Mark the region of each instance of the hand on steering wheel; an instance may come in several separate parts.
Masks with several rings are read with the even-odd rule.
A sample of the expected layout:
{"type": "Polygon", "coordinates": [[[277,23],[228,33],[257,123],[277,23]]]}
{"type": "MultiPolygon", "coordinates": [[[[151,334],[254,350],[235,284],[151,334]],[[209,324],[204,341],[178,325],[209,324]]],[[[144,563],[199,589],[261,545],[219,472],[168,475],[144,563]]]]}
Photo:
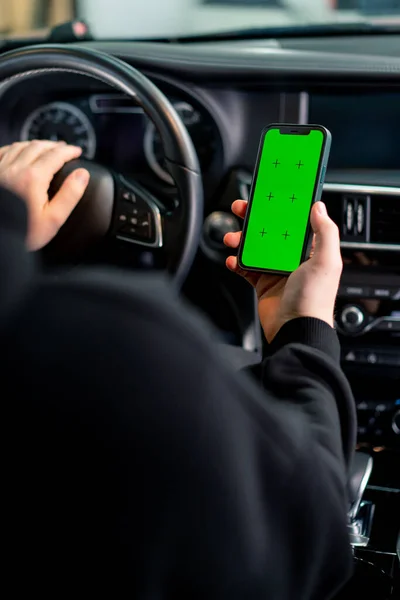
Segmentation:
{"type": "Polygon", "coordinates": [[[26,202],[28,210],[28,224],[27,245],[30,250],[39,250],[51,241],[68,218],[82,197],[88,185],[90,176],[86,169],[77,169],[70,174],[50,203],[48,189],[55,174],[68,162],[79,157],[82,152],[81,148],[68,145],[63,142],[39,141],[33,141],[13,144],[0,149],[0,185],[5,187],[19,196],[26,202]]]}

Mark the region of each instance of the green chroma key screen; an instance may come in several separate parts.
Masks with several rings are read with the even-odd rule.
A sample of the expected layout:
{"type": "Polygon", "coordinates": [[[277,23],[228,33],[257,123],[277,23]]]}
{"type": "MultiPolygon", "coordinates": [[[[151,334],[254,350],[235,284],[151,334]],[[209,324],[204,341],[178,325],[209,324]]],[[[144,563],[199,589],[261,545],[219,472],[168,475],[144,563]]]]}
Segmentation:
{"type": "Polygon", "coordinates": [[[272,128],[265,134],[253,196],[241,258],[242,265],[247,267],[288,272],[292,272],[300,265],[310,212],[325,136],[322,130],[312,130],[306,135],[281,133],[279,129],[272,128]]]}

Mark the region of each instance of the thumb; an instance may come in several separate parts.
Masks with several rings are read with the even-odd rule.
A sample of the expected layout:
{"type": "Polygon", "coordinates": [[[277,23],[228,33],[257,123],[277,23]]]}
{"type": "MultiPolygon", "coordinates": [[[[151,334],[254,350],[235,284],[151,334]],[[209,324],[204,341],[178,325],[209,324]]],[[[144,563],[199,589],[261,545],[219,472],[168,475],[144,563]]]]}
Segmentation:
{"type": "Polygon", "coordinates": [[[341,269],[342,263],[340,248],[340,240],[338,228],[328,215],[326,207],[323,202],[317,202],[313,207],[311,214],[311,225],[315,235],[315,246],[313,258],[314,262],[318,263],[322,266],[329,269],[337,267],[341,269]]]}
{"type": "Polygon", "coordinates": [[[53,198],[47,207],[47,210],[51,219],[54,224],[55,228],[60,229],[64,224],[74,209],[81,199],[87,188],[90,178],[89,172],[85,169],[77,169],[70,174],[65,180],[57,194],[53,198]]]}

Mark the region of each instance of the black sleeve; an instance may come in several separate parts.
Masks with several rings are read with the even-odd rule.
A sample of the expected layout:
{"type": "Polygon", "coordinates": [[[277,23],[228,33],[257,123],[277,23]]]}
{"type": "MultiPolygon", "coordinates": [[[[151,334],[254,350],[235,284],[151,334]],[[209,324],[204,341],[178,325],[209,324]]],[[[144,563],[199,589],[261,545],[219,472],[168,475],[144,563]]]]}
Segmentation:
{"type": "Polygon", "coordinates": [[[18,318],[9,326],[8,353],[2,364],[4,396],[15,413],[7,422],[14,439],[17,481],[6,487],[13,500],[9,515],[11,533],[8,556],[17,556],[31,585],[54,591],[62,580],[64,589],[89,589],[92,594],[108,592],[137,598],[231,600],[324,600],[346,581],[351,571],[351,555],[346,528],[346,469],[338,406],[352,405],[349,387],[335,362],[321,350],[298,343],[277,348],[265,366],[265,391],[240,374],[233,373],[213,348],[208,328],[193,319],[163,283],[126,275],[84,273],[74,280],[38,283],[18,318]]]}

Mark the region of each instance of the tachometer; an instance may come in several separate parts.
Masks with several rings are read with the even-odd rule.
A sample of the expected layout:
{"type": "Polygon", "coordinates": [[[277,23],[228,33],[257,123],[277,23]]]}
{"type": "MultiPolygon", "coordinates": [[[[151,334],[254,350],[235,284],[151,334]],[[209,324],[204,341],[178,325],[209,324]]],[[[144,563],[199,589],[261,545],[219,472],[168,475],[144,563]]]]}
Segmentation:
{"type": "Polygon", "coordinates": [[[40,107],[30,114],[23,125],[21,132],[21,139],[25,141],[37,139],[57,141],[64,141],[70,144],[80,146],[83,151],[82,156],[87,159],[93,159],[96,151],[96,137],[94,129],[90,121],[83,111],[71,104],[64,102],[54,102],[40,107]]]}

